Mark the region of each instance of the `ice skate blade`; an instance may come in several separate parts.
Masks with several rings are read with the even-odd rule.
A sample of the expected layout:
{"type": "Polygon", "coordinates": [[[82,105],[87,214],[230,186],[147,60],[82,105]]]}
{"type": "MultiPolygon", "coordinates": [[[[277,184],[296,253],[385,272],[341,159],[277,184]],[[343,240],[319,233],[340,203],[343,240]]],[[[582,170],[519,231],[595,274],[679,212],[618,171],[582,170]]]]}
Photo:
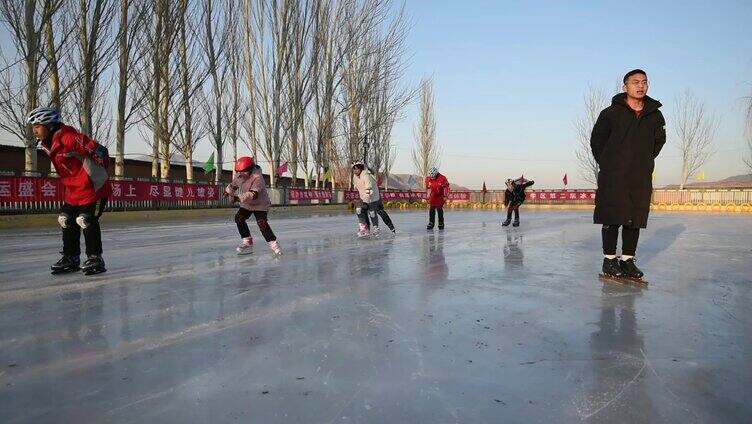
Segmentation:
{"type": "Polygon", "coordinates": [[[252,254],[253,252],[252,250],[249,250],[245,251],[237,251],[236,250],[237,256],[246,256],[252,254]]]}
{"type": "Polygon", "coordinates": [[[629,277],[617,277],[604,274],[600,272],[599,277],[600,279],[606,281],[613,282],[621,284],[629,285],[646,286],[649,284],[648,281],[641,279],[629,277]]]}
{"type": "Polygon", "coordinates": [[[80,266],[75,268],[65,269],[56,270],[52,269],[51,271],[51,275],[58,275],[76,272],[77,272],[81,270],[80,266]]]}
{"type": "Polygon", "coordinates": [[[89,269],[83,270],[84,275],[88,276],[93,275],[104,273],[107,271],[105,268],[98,268],[96,269],[89,269]]]}

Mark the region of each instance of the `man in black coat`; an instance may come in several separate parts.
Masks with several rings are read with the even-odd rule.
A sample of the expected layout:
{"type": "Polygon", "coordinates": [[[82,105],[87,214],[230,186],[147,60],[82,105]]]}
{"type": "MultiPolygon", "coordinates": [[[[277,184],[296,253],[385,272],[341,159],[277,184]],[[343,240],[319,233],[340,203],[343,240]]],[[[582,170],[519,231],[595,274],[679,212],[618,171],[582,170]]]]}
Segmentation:
{"type": "Polygon", "coordinates": [[[634,261],[640,229],[647,226],[652,190],[652,177],[654,162],[666,140],[665,121],[660,111],[661,103],[647,96],[648,82],[646,73],[638,68],[624,75],[624,92],[613,97],[612,104],[601,112],[593,129],[590,143],[593,154],[599,165],[598,184],[595,202],[594,223],[603,225],[602,232],[604,260],[603,273],[608,275],[641,278],[643,274],[636,266],[634,261]],[[622,255],[619,260],[616,256],[618,230],[622,226],[622,255]]]}

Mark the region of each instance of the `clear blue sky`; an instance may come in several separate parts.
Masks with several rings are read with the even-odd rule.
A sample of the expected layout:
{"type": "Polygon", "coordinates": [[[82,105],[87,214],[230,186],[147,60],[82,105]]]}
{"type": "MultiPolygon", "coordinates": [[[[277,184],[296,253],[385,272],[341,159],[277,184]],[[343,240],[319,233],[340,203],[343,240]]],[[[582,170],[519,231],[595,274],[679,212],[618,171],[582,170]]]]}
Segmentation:
{"type": "MultiPolygon", "coordinates": [[[[485,179],[489,187],[500,188],[504,178],[524,173],[546,187],[560,187],[564,171],[570,176],[570,187],[583,186],[574,158],[575,137],[572,121],[583,111],[583,96],[589,85],[612,91],[625,72],[637,67],[647,70],[651,85],[649,95],[663,102],[670,138],[657,162],[657,185],[679,181],[678,151],[671,123],[674,98],[688,88],[707,101],[707,106],[721,118],[717,139],[718,152],[705,168],[709,181],[746,172],[741,159],[743,151],[743,108],[741,98],[752,91],[752,1],[656,1],[646,2],[612,1],[410,1],[406,4],[414,23],[409,39],[412,56],[408,79],[417,82],[421,76],[434,76],[437,107],[437,139],[444,148],[441,169],[453,181],[477,190],[485,179]]],[[[413,169],[409,154],[413,143],[412,127],[417,117],[417,105],[413,105],[394,132],[399,149],[395,172],[407,172],[413,169]]]]}

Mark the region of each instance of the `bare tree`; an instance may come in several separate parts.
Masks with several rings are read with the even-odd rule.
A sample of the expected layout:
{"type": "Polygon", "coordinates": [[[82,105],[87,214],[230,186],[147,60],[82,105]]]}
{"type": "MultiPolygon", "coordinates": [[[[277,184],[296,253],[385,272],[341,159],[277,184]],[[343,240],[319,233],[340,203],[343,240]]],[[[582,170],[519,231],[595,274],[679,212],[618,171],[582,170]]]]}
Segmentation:
{"type": "Polygon", "coordinates": [[[223,96],[225,92],[227,79],[227,58],[225,54],[227,47],[228,28],[221,7],[214,7],[218,4],[213,0],[201,0],[201,6],[202,24],[204,28],[203,37],[200,38],[208,66],[208,71],[211,83],[210,88],[211,94],[207,96],[208,100],[205,109],[207,117],[207,123],[212,143],[215,149],[217,168],[215,172],[215,182],[220,182],[224,161],[224,141],[223,96]]]}
{"type": "Polygon", "coordinates": [[[115,31],[114,19],[118,14],[118,0],[80,0],[71,2],[67,10],[75,20],[75,29],[77,36],[77,44],[72,56],[72,65],[69,70],[78,78],[72,92],[72,109],[77,112],[79,125],[82,132],[95,138],[106,144],[111,124],[108,97],[109,81],[102,78],[104,73],[117,57],[117,39],[114,35],[115,31]]]}
{"type": "Polygon", "coordinates": [[[244,0],[243,11],[246,21],[244,42],[252,44],[246,47],[246,77],[250,86],[251,110],[252,118],[258,127],[257,138],[259,142],[256,146],[270,166],[270,187],[276,187],[276,170],[280,164],[281,157],[285,150],[287,139],[283,123],[285,77],[290,67],[291,52],[289,44],[292,15],[297,2],[293,0],[244,0]]]}
{"type": "Polygon", "coordinates": [[[601,111],[607,107],[610,99],[602,89],[589,87],[584,96],[584,114],[575,119],[574,124],[577,141],[577,146],[575,150],[575,155],[579,166],[580,174],[584,181],[597,186],[599,166],[592,153],[590,142],[592,130],[601,111]]]}
{"type": "Polygon", "coordinates": [[[180,127],[174,140],[173,144],[180,152],[185,160],[186,181],[194,182],[193,165],[193,155],[197,143],[207,134],[206,115],[202,113],[195,113],[206,109],[207,100],[202,89],[209,75],[207,69],[205,58],[197,38],[202,36],[201,20],[196,18],[202,16],[196,9],[195,3],[187,0],[180,0],[178,4],[178,11],[179,15],[177,27],[178,35],[178,44],[177,51],[179,64],[178,69],[180,84],[180,101],[177,114],[180,127]]]}
{"type": "Polygon", "coordinates": [[[151,147],[152,170],[151,174],[152,178],[169,178],[172,138],[178,128],[179,106],[176,105],[176,95],[179,91],[180,78],[173,78],[178,67],[176,58],[175,47],[178,33],[177,29],[181,14],[171,8],[172,4],[166,0],[152,0],[153,7],[151,21],[144,26],[145,46],[147,56],[150,60],[143,68],[143,75],[139,75],[133,79],[141,93],[146,96],[140,109],[143,127],[139,128],[151,147]]]}
{"type": "Polygon", "coordinates": [[[747,148],[746,155],[743,159],[743,161],[747,166],[750,173],[751,175],[752,173],[752,132],[751,132],[747,134],[746,138],[746,142],[747,148]]]}
{"type": "Polygon", "coordinates": [[[146,25],[150,9],[146,0],[121,0],[119,8],[119,21],[117,37],[118,43],[118,84],[116,124],[115,177],[124,177],[124,153],[126,132],[139,121],[134,121],[146,98],[147,92],[135,89],[136,85],[131,84],[134,75],[144,75],[144,67],[149,65],[145,53],[147,52],[143,30],[146,25]]]}
{"type": "Polygon", "coordinates": [[[421,85],[420,94],[420,114],[419,121],[414,130],[414,134],[416,145],[412,152],[413,163],[417,174],[422,177],[424,181],[431,167],[436,167],[439,163],[441,151],[435,140],[435,131],[436,127],[435,114],[435,101],[433,91],[433,84],[431,80],[424,80],[421,85]]]}
{"type": "Polygon", "coordinates": [[[311,142],[309,146],[315,171],[316,187],[320,187],[323,173],[331,168],[335,147],[335,131],[336,121],[339,113],[336,99],[342,80],[341,70],[349,39],[344,36],[344,22],[348,5],[347,1],[323,0],[315,3],[314,38],[313,42],[312,69],[313,112],[315,124],[315,136],[309,132],[311,142]]]}
{"type": "Polygon", "coordinates": [[[238,156],[238,143],[241,133],[241,121],[245,111],[242,89],[243,77],[241,57],[241,34],[239,26],[240,19],[237,13],[239,5],[239,0],[226,0],[225,9],[226,45],[225,56],[227,71],[227,86],[229,91],[223,98],[223,117],[232,155],[232,163],[236,163],[238,156]]]}
{"type": "Polygon", "coordinates": [[[699,171],[713,153],[713,145],[715,133],[718,126],[718,121],[716,117],[708,114],[706,110],[704,101],[695,97],[689,90],[678,97],[675,103],[675,129],[682,157],[680,190],[683,189],[688,179],[699,171]]]}
{"type": "Polygon", "coordinates": [[[16,58],[8,60],[4,56],[3,70],[0,76],[0,127],[22,140],[25,147],[25,156],[24,171],[29,174],[37,173],[37,159],[36,142],[26,121],[27,114],[41,103],[39,98],[44,88],[41,82],[45,80],[44,65],[41,60],[44,48],[42,36],[42,31],[45,23],[51,20],[53,15],[59,11],[61,0],[0,0],[0,16],[9,33],[9,37],[15,49],[16,58]],[[15,65],[20,65],[22,70],[17,69],[15,65]]]}

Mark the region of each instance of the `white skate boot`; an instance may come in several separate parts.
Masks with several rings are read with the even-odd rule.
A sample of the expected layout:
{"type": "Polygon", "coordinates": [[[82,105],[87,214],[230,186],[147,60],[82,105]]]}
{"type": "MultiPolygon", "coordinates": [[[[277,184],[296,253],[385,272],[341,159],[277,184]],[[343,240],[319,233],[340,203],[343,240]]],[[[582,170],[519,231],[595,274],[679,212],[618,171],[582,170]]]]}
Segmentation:
{"type": "Polygon", "coordinates": [[[241,242],[236,249],[238,255],[244,255],[252,253],[253,243],[252,237],[245,237],[247,238],[243,238],[241,242]]]}
{"type": "Polygon", "coordinates": [[[275,240],[268,243],[275,255],[280,256],[282,255],[282,251],[278,241],[275,240]]]}
{"type": "Polygon", "coordinates": [[[373,226],[371,229],[371,235],[374,237],[379,237],[380,233],[380,229],[379,226],[373,226]]]}
{"type": "Polygon", "coordinates": [[[369,232],[367,226],[364,224],[359,224],[359,230],[357,234],[358,238],[365,238],[369,236],[369,232]]]}

